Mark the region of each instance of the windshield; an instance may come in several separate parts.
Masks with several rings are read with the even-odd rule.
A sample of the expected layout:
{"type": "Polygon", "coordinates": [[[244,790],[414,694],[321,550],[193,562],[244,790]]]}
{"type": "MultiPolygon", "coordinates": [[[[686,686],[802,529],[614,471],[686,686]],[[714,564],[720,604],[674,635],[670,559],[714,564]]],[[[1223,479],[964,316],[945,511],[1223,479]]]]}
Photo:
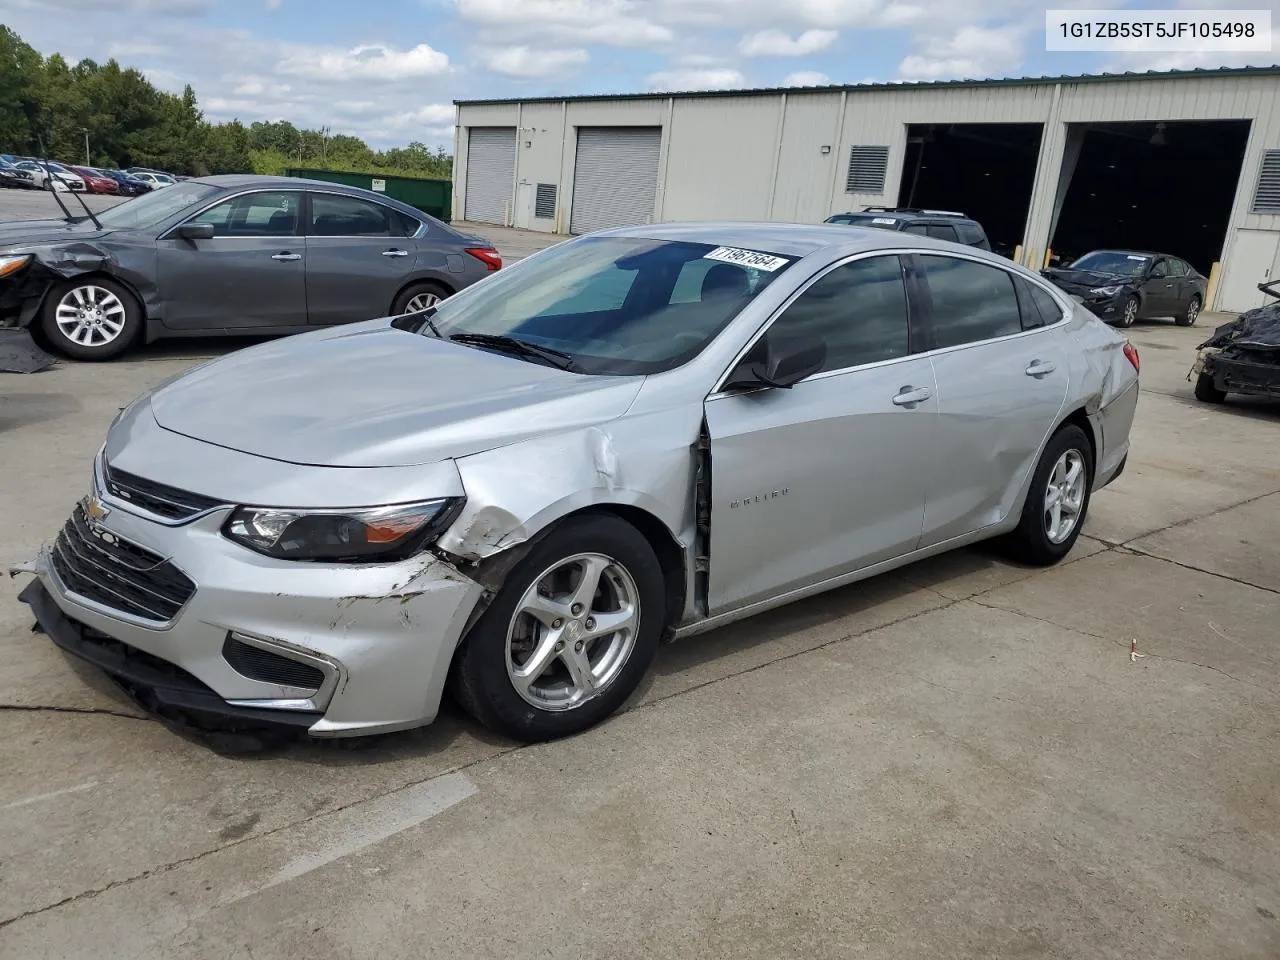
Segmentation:
{"type": "Polygon", "coordinates": [[[193,182],[187,182],[170,189],[146,194],[113,207],[96,215],[104,227],[119,229],[147,229],[156,227],[189,208],[194,210],[199,204],[221,192],[219,187],[193,182]]]}
{"type": "Polygon", "coordinates": [[[1072,269],[1084,270],[1097,273],[1126,277],[1140,276],[1151,262],[1149,257],[1110,251],[1094,251],[1083,256],[1070,265],[1072,269]]]}
{"type": "Polygon", "coordinates": [[[507,336],[568,355],[575,371],[592,374],[629,375],[656,373],[674,368],[694,358],[746,305],[794,262],[794,258],[709,244],[600,236],[568,242],[521,262],[441,303],[421,332],[449,338],[460,335],[507,336]]]}
{"type": "Polygon", "coordinates": [[[895,219],[886,217],[880,217],[870,214],[851,214],[849,215],[839,215],[830,217],[827,222],[841,224],[880,228],[893,230],[897,228],[899,221],[895,219]]]}

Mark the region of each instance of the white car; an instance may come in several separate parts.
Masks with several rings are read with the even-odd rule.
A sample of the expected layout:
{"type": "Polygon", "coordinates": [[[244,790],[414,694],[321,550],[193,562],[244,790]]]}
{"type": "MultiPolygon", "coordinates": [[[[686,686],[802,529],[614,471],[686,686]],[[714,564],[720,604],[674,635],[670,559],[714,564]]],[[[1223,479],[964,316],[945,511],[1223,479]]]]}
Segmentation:
{"type": "Polygon", "coordinates": [[[13,166],[31,173],[33,182],[38,189],[53,189],[59,192],[68,192],[71,188],[63,177],[55,171],[52,178],[44,166],[33,161],[20,161],[13,166]]]}
{"type": "Polygon", "coordinates": [[[154,190],[173,185],[178,181],[173,178],[163,174],[159,174],[148,172],[136,172],[131,175],[148,183],[154,190]]]}
{"type": "Polygon", "coordinates": [[[87,192],[87,185],[82,177],[58,163],[49,162],[43,165],[48,167],[54,178],[55,183],[60,182],[64,183],[69,190],[75,192],[87,192]]]}

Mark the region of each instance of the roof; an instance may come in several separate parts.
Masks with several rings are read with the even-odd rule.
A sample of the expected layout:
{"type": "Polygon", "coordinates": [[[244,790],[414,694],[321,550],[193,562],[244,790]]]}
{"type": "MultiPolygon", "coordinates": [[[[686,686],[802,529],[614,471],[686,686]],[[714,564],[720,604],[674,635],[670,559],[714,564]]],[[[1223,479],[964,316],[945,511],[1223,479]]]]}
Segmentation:
{"type": "Polygon", "coordinates": [[[453,100],[454,105],[461,106],[625,100],[650,100],[748,96],[790,93],[859,92],[878,90],[961,88],[1011,86],[1033,86],[1143,80],[1280,76],[1280,64],[1268,66],[1197,68],[1186,70],[1154,71],[1030,77],[863,83],[853,84],[793,87],[780,87],[577,95],[516,98],[453,100]]]}

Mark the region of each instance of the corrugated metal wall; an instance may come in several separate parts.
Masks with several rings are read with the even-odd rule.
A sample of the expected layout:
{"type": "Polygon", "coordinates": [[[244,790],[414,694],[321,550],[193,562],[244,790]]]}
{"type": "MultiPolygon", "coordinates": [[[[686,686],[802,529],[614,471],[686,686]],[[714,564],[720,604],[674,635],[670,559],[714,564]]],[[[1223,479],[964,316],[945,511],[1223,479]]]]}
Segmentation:
{"type": "MultiPolygon", "coordinates": [[[[596,126],[662,126],[655,220],[752,219],[819,221],[834,212],[896,202],[905,158],[907,125],[925,123],[1033,122],[1045,125],[1024,243],[1023,262],[1039,267],[1046,253],[1068,124],[1113,121],[1248,119],[1253,121],[1223,255],[1226,268],[1239,230],[1280,232],[1280,216],[1249,211],[1263,150],[1280,148],[1280,83],[1276,77],[1227,75],[1168,79],[1122,78],[1100,82],[959,87],[854,89],[846,93],[796,90],[725,96],[459,106],[459,124],[465,127],[507,122],[522,126],[522,148],[518,167],[521,184],[557,183],[561,211],[572,203],[576,130],[596,126]],[[882,192],[846,194],[845,177],[851,146],[888,146],[890,159],[882,192]],[[523,147],[529,127],[548,144],[545,150],[523,147]],[[520,110],[537,110],[537,124],[523,124],[520,110]]],[[[564,214],[553,224],[543,220],[527,223],[535,229],[568,231],[564,214]]]]}

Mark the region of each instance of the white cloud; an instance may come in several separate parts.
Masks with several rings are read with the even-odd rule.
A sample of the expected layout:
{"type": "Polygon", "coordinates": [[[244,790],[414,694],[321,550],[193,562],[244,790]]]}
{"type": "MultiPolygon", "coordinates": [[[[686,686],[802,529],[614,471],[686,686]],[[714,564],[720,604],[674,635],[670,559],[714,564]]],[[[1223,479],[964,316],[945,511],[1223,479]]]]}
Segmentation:
{"type": "Polygon", "coordinates": [[[492,72],[519,78],[541,78],[565,74],[588,63],[590,59],[588,51],[582,48],[566,49],[533,49],[526,45],[488,49],[481,53],[481,61],[492,72]]]}
{"type": "Polygon", "coordinates": [[[163,47],[153,43],[134,41],[124,41],[109,44],[107,48],[108,57],[121,60],[162,55],[166,52],[163,47]]]}
{"type": "Polygon", "coordinates": [[[424,42],[408,50],[400,51],[383,44],[366,44],[346,50],[329,47],[293,47],[278,64],[277,71],[282,74],[316,80],[343,81],[352,80],[375,81],[391,81],[432,76],[444,73],[449,68],[449,57],[424,42]]]}
{"type": "Polygon", "coordinates": [[[838,33],[832,30],[810,29],[793,38],[783,31],[777,30],[766,30],[745,36],[740,40],[739,51],[745,56],[751,57],[768,56],[783,57],[808,55],[827,49],[837,39],[838,33]]]}
{"type": "Polygon", "coordinates": [[[648,78],[650,89],[656,91],[672,91],[695,90],[727,89],[745,86],[745,79],[738,70],[730,68],[707,68],[705,69],[679,69],[656,72],[648,78]]]}
{"type": "Polygon", "coordinates": [[[933,37],[925,40],[919,53],[914,53],[903,59],[898,68],[898,78],[908,80],[963,79],[1006,75],[1022,63],[1022,28],[1017,26],[995,27],[965,26],[949,37],[933,37]]]}
{"type": "Polygon", "coordinates": [[[275,11],[280,9],[283,4],[283,0],[265,0],[265,5],[268,10],[275,11]]]}
{"type": "Polygon", "coordinates": [[[822,86],[830,83],[830,78],[826,74],[816,71],[799,71],[790,74],[784,78],[783,85],[788,87],[813,86],[822,86]]]}
{"type": "Polygon", "coordinates": [[[625,47],[641,47],[665,44],[675,38],[671,30],[638,13],[643,6],[635,0],[457,0],[457,12],[463,20],[479,24],[497,36],[542,37],[569,43],[595,43],[625,47]]]}

